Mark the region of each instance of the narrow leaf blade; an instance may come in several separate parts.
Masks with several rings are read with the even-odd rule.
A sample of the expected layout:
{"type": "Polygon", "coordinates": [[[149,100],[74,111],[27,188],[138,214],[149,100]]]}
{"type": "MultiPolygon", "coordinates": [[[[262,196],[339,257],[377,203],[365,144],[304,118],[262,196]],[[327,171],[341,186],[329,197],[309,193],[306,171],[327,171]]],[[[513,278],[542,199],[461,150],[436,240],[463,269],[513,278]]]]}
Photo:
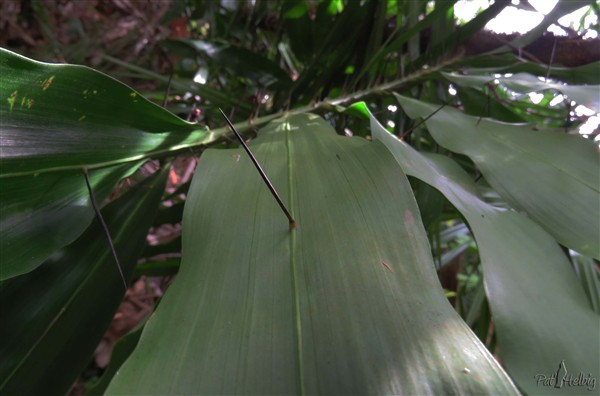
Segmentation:
{"type": "Polygon", "coordinates": [[[0,117],[2,124],[0,131],[0,178],[38,173],[53,170],[91,168],[131,161],[194,144],[206,143],[215,139],[215,134],[197,128],[147,100],[134,90],[104,74],[83,66],[37,62],[0,48],[0,99],[0,117]]]}

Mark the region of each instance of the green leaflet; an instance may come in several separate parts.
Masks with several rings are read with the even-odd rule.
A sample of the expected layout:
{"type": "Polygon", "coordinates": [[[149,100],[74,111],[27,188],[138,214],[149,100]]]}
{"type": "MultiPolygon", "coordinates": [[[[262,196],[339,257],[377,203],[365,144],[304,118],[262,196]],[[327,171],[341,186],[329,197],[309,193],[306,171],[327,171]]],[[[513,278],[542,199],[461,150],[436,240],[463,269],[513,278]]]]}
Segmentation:
{"type": "Polygon", "coordinates": [[[179,275],[145,328],[135,352],[115,376],[106,394],[436,394],[459,393],[482,394],[517,394],[517,390],[490,354],[449,305],[437,280],[425,232],[408,181],[384,146],[361,139],[336,136],[326,122],[314,115],[298,115],[272,122],[250,146],[299,224],[290,232],[288,222],[242,150],[208,150],[202,155],[185,207],[183,225],[183,258],[179,275]]]}

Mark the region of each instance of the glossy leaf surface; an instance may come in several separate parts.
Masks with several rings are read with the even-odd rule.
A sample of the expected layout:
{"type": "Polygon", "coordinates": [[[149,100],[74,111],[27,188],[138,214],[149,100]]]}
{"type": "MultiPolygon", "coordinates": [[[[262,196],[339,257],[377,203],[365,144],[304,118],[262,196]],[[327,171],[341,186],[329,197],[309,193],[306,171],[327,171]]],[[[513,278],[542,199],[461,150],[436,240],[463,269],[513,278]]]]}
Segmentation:
{"type": "Polygon", "coordinates": [[[102,73],[83,66],[45,63],[35,61],[0,48],[0,117],[2,124],[0,131],[0,178],[32,174],[54,170],[91,168],[137,160],[157,153],[166,152],[191,145],[210,142],[215,138],[214,134],[204,130],[194,131],[196,127],[152,103],[127,86],[102,73]]]}
{"type": "MultiPolygon", "coordinates": [[[[58,251],[38,268],[29,274],[0,283],[0,322],[10,325],[0,326],[0,390],[2,394],[65,394],[87,364],[112,319],[124,293],[122,281],[117,271],[106,239],[98,222],[94,221],[90,227],[72,244],[58,251]]],[[[130,279],[162,194],[168,172],[164,171],[149,177],[103,210],[103,215],[111,233],[126,279],[130,279]]]]}

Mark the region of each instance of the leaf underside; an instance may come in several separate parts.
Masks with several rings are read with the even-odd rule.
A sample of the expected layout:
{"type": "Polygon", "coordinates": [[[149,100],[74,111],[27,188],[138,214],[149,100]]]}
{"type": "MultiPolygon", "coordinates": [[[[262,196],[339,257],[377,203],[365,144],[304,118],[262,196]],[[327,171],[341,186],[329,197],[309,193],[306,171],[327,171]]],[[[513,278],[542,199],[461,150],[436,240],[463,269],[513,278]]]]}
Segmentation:
{"type": "Polygon", "coordinates": [[[250,146],[297,221],[297,228],[290,232],[287,221],[242,150],[209,150],[204,153],[194,177],[184,214],[183,257],[180,273],[145,328],[136,351],[115,376],[107,394],[435,394],[458,393],[483,394],[518,394],[503,370],[447,302],[435,274],[429,246],[408,181],[384,146],[361,139],[340,137],[321,119],[310,114],[273,121],[250,146]]]}

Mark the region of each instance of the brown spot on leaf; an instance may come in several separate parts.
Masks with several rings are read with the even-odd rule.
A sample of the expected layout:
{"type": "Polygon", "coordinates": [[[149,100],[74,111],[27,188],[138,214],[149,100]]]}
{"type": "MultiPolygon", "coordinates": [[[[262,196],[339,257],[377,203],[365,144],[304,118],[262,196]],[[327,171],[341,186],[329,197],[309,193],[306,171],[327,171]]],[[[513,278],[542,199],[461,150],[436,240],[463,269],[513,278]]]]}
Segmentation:
{"type": "Polygon", "coordinates": [[[384,261],[382,261],[382,263],[386,268],[392,272],[394,272],[392,268],[384,261]]]}

